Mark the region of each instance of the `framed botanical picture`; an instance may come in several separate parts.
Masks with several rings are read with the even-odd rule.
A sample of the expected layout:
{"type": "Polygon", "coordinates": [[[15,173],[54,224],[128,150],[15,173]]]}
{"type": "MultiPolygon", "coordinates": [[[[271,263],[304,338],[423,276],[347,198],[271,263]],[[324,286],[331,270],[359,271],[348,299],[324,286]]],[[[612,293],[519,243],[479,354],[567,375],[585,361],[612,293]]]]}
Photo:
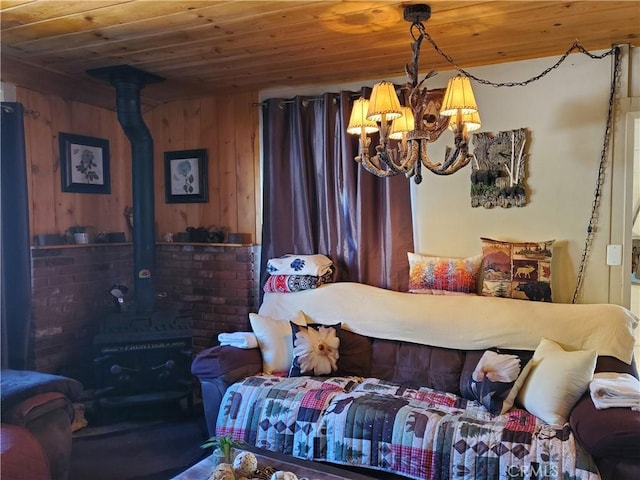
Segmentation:
{"type": "Polygon", "coordinates": [[[208,161],[206,149],[195,149],[193,150],[173,151],[165,152],[164,156],[165,178],[165,193],[166,203],[204,203],[208,202],[208,182],[207,165],[208,161]]]}
{"type": "Polygon", "coordinates": [[[109,140],[61,132],[59,134],[60,164],[62,192],[79,193],[87,193],[110,194],[110,160],[109,140]]]}

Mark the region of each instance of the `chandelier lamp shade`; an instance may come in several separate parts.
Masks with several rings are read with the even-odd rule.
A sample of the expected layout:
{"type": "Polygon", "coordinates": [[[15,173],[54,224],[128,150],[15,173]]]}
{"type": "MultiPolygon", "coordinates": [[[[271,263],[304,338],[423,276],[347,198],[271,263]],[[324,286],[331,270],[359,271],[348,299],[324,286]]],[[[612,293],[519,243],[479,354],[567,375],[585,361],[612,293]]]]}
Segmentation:
{"type": "Polygon", "coordinates": [[[410,34],[414,41],[412,45],[413,61],[405,66],[408,81],[401,89],[404,102],[400,101],[395,87],[391,82],[383,81],[374,85],[369,101],[362,97],[356,100],[353,105],[347,132],[359,136],[359,152],[355,159],[367,171],[379,177],[386,177],[403,174],[409,178],[413,177],[416,185],[422,182],[421,170],[423,166],[437,175],[450,175],[468,164],[473,156],[468,149],[468,133],[480,128],[480,118],[469,77],[458,75],[449,80],[446,90],[438,89],[429,90],[422,84],[436,72],[431,71],[422,80],[418,81],[418,68],[420,49],[425,33],[423,22],[431,16],[431,10],[428,5],[418,4],[404,7],[404,18],[411,23],[410,34]],[[444,161],[440,163],[431,162],[428,153],[428,143],[434,142],[447,127],[454,132],[454,148],[447,147],[444,161]],[[378,132],[379,138],[374,154],[370,153],[371,135],[378,132]]]}
{"type": "Polygon", "coordinates": [[[378,132],[378,127],[375,121],[367,119],[367,115],[370,101],[361,97],[354,102],[351,113],[347,132],[354,135],[374,133],[378,132]]]}
{"type": "Polygon", "coordinates": [[[451,117],[460,114],[472,114],[478,111],[477,106],[469,78],[458,75],[449,80],[443,103],[440,110],[440,114],[451,117]]]}
{"type": "Polygon", "coordinates": [[[457,122],[457,116],[456,118],[456,122],[450,122],[448,128],[455,132],[459,129],[460,124],[465,128],[467,132],[472,132],[478,130],[481,126],[481,122],[480,117],[478,112],[467,114],[462,114],[460,123],[457,122]]]}
{"type": "Polygon", "coordinates": [[[405,106],[401,106],[401,115],[393,120],[391,126],[391,131],[388,137],[394,140],[402,140],[406,143],[407,134],[415,129],[414,124],[414,118],[410,108],[405,106]]]}
{"type": "Polygon", "coordinates": [[[374,85],[369,102],[367,115],[367,119],[377,122],[383,123],[386,121],[390,121],[401,116],[400,103],[393,84],[387,81],[383,81],[374,85]]]}

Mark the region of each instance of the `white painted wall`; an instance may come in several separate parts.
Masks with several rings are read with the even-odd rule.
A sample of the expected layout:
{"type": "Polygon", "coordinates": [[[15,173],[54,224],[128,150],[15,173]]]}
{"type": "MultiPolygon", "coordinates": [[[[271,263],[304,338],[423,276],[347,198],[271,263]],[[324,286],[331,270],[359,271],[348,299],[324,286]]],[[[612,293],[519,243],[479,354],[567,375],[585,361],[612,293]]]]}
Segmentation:
{"type": "MultiPolygon", "coordinates": [[[[473,84],[482,120],[482,132],[496,132],[524,127],[530,131],[526,177],[528,189],[528,204],[522,208],[471,208],[469,196],[470,182],[468,169],[448,177],[426,176],[423,184],[413,188],[416,249],[420,253],[455,256],[470,256],[481,252],[480,237],[517,241],[538,241],[555,239],[552,278],[553,297],[555,302],[571,302],[595,188],[606,117],[611,74],[611,60],[592,60],[583,55],[572,55],[568,61],[541,80],[524,87],[502,88],[473,84]]],[[[593,245],[584,285],[583,302],[608,302],[608,272],[604,255],[608,241],[609,194],[601,199],[600,228],[593,245]]],[[[497,82],[518,81],[526,79],[542,71],[555,61],[552,57],[472,69],[472,74],[497,82]]],[[[446,143],[452,144],[452,136],[448,131],[448,138],[434,143],[431,152],[432,160],[443,157],[446,143]]],[[[444,84],[449,75],[438,75],[438,80],[444,84]]]]}
{"type": "MultiPolygon", "coordinates": [[[[634,173],[633,184],[633,200],[632,204],[634,207],[640,203],[640,118],[635,118],[632,129],[633,141],[633,169],[634,173]]],[[[640,282],[633,281],[631,285],[630,300],[630,310],[640,318],[640,282]]],[[[632,238],[637,241],[640,237],[640,215],[632,226],[632,238]]],[[[636,362],[636,366],[640,366],[640,335],[636,340],[636,344],[634,352],[636,362]]]]}
{"type": "Polygon", "coordinates": [[[15,85],[6,83],[4,82],[0,82],[0,101],[15,102],[16,92],[15,85]]]}
{"type": "MultiPolygon", "coordinates": [[[[464,257],[481,253],[480,237],[517,241],[556,240],[552,268],[554,302],[568,303],[572,298],[594,195],[605,126],[611,77],[612,57],[595,61],[582,54],[572,54],[562,65],[544,78],[525,87],[499,88],[472,83],[483,121],[481,131],[495,132],[525,127],[531,131],[531,142],[528,146],[526,181],[528,188],[528,203],[524,208],[494,209],[472,208],[470,204],[470,166],[450,176],[438,176],[425,172],[422,185],[412,185],[413,219],[416,253],[464,257]]],[[[601,203],[598,227],[588,262],[580,303],[618,302],[622,295],[610,291],[610,274],[613,268],[606,265],[606,246],[611,240],[611,225],[623,223],[617,218],[625,214],[616,206],[625,192],[611,192],[614,178],[624,174],[625,158],[615,160],[618,173],[614,173],[614,162],[609,161],[601,203]]],[[[468,69],[475,75],[496,82],[522,81],[536,75],[557,61],[558,56],[468,69]]],[[[356,89],[360,84],[321,86],[292,89],[275,89],[261,92],[260,99],[316,94],[343,89],[356,89]]],[[[632,67],[640,64],[640,49],[634,48],[626,59],[628,67],[623,71],[624,97],[640,95],[640,81],[632,67]]],[[[448,131],[436,142],[430,145],[431,160],[443,159],[445,146],[453,143],[453,135],[448,131]]],[[[428,81],[429,88],[444,87],[455,71],[444,71],[428,81]]],[[[387,79],[399,83],[405,81],[404,76],[387,79]]],[[[428,54],[422,54],[422,64],[428,63],[428,54]]],[[[367,85],[372,85],[382,79],[374,79],[367,85]]],[[[429,71],[426,64],[420,72],[429,71]]]]}

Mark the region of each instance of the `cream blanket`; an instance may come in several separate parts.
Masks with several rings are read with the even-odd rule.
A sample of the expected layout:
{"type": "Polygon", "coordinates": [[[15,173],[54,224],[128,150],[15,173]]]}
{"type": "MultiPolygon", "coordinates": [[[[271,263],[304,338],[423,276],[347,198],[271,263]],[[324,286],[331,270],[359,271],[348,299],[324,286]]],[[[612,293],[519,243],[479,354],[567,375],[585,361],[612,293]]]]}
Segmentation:
{"type": "Polygon", "coordinates": [[[331,324],[341,322],[345,328],[359,334],[377,338],[405,341],[441,347],[470,350],[494,347],[534,350],[544,336],[571,350],[593,349],[600,355],[613,356],[629,364],[631,360],[639,321],[628,309],[612,304],[561,304],[478,296],[445,296],[403,293],[356,283],[343,282],[324,285],[316,289],[292,293],[266,293],[258,313],[278,319],[292,318],[299,311],[304,311],[309,323],[331,324]]]}

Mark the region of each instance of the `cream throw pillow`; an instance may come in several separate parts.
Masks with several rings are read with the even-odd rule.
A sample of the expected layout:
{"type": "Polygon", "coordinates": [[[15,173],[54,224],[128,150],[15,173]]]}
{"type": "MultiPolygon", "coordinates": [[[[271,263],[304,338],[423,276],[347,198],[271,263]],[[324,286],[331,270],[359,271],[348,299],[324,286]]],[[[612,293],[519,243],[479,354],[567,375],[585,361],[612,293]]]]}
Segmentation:
{"type": "Polygon", "coordinates": [[[299,310],[294,318],[278,319],[253,313],[249,313],[249,318],[253,332],[255,333],[260,348],[263,361],[263,372],[267,374],[280,373],[288,373],[291,367],[293,358],[293,346],[292,333],[290,321],[298,325],[306,325],[306,316],[299,310]]]}
{"type": "Polygon", "coordinates": [[[558,344],[543,337],[530,362],[531,368],[517,397],[517,402],[531,413],[549,424],[563,424],[567,421],[572,408],[587,389],[592,379],[596,364],[597,354],[594,350],[566,351],[558,344]]]}

